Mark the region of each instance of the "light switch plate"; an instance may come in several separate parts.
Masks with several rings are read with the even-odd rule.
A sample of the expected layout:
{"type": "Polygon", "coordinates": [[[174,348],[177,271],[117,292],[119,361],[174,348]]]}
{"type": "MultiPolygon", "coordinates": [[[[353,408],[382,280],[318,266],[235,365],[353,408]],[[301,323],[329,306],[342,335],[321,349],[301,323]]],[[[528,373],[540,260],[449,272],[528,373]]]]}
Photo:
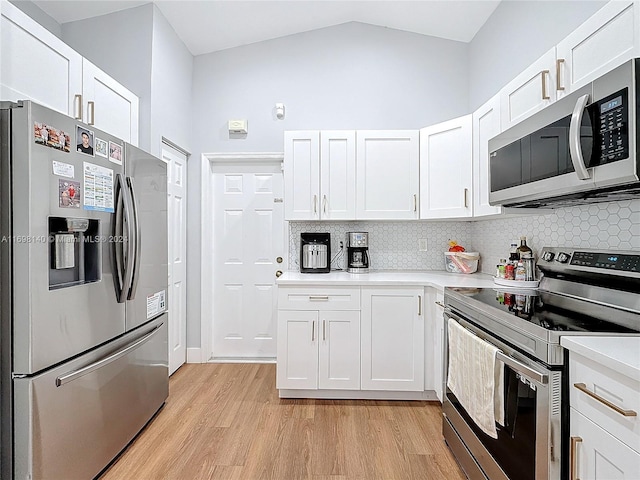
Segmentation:
{"type": "Polygon", "coordinates": [[[427,251],[427,239],[419,239],[419,251],[427,251]]]}

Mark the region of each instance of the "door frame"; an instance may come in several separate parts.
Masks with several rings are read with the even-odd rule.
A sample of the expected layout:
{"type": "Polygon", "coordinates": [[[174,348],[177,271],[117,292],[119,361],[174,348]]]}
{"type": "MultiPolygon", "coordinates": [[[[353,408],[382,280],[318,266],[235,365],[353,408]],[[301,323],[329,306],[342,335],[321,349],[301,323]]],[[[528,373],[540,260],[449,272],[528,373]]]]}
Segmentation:
{"type": "MultiPolygon", "coordinates": [[[[212,295],[205,295],[205,292],[213,292],[214,264],[213,225],[214,219],[213,196],[213,181],[214,165],[221,163],[231,164],[256,163],[280,163],[282,169],[284,158],[284,152],[246,152],[242,153],[203,153],[201,159],[202,198],[201,223],[201,241],[200,245],[201,263],[201,314],[200,318],[201,328],[201,342],[200,349],[201,363],[213,362],[214,351],[212,351],[213,341],[214,303],[212,295]]],[[[289,222],[284,220],[284,261],[283,266],[284,270],[289,270],[289,222]]]]}

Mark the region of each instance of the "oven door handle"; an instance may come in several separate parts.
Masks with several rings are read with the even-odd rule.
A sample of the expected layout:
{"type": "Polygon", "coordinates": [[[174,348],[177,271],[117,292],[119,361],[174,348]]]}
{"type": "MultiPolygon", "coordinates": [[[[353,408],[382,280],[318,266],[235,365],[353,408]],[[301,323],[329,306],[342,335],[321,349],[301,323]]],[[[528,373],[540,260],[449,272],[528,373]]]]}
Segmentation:
{"type": "MultiPolygon", "coordinates": [[[[519,361],[512,357],[507,355],[500,351],[498,351],[495,358],[510,367],[515,371],[525,376],[529,379],[537,382],[542,385],[548,385],[548,374],[540,372],[519,361]]],[[[460,323],[464,327],[463,323],[467,323],[466,321],[454,313],[449,308],[445,308],[445,315],[460,323]]],[[[490,343],[483,339],[484,342],[490,343]]]]}
{"type": "Polygon", "coordinates": [[[548,375],[537,371],[528,366],[505,354],[499,351],[496,353],[496,358],[506,365],[507,365],[517,372],[528,377],[531,380],[533,380],[543,385],[548,384],[548,375]]]}

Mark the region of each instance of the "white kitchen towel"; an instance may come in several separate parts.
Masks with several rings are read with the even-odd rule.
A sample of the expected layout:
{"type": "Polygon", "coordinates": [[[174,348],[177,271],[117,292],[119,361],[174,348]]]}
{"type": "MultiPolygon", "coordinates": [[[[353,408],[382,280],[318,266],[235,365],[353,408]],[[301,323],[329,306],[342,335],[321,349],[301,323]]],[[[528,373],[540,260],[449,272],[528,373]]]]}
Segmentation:
{"type": "Polygon", "coordinates": [[[499,349],[481,339],[452,319],[448,319],[448,338],[449,358],[447,386],[456,397],[462,406],[473,420],[485,433],[493,438],[497,438],[496,421],[504,426],[504,364],[496,360],[496,355],[499,349]]]}

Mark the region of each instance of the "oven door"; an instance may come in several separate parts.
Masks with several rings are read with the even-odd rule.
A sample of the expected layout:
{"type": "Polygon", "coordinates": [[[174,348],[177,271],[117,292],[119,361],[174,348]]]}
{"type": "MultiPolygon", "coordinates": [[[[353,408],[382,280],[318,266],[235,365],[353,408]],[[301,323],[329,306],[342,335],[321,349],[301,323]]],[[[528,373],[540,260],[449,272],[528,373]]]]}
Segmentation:
{"type": "Polygon", "coordinates": [[[504,363],[505,426],[496,424],[498,438],[494,439],[483,432],[470,417],[446,384],[449,364],[447,327],[445,329],[445,363],[443,412],[444,416],[443,430],[447,442],[470,478],[534,480],[559,480],[561,475],[561,371],[551,371],[545,366],[518,354],[515,350],[464,318],[447,309],[444,315],[445,322],[452,319],[484,340],[500,349],[497,360],[504,363]]]}

